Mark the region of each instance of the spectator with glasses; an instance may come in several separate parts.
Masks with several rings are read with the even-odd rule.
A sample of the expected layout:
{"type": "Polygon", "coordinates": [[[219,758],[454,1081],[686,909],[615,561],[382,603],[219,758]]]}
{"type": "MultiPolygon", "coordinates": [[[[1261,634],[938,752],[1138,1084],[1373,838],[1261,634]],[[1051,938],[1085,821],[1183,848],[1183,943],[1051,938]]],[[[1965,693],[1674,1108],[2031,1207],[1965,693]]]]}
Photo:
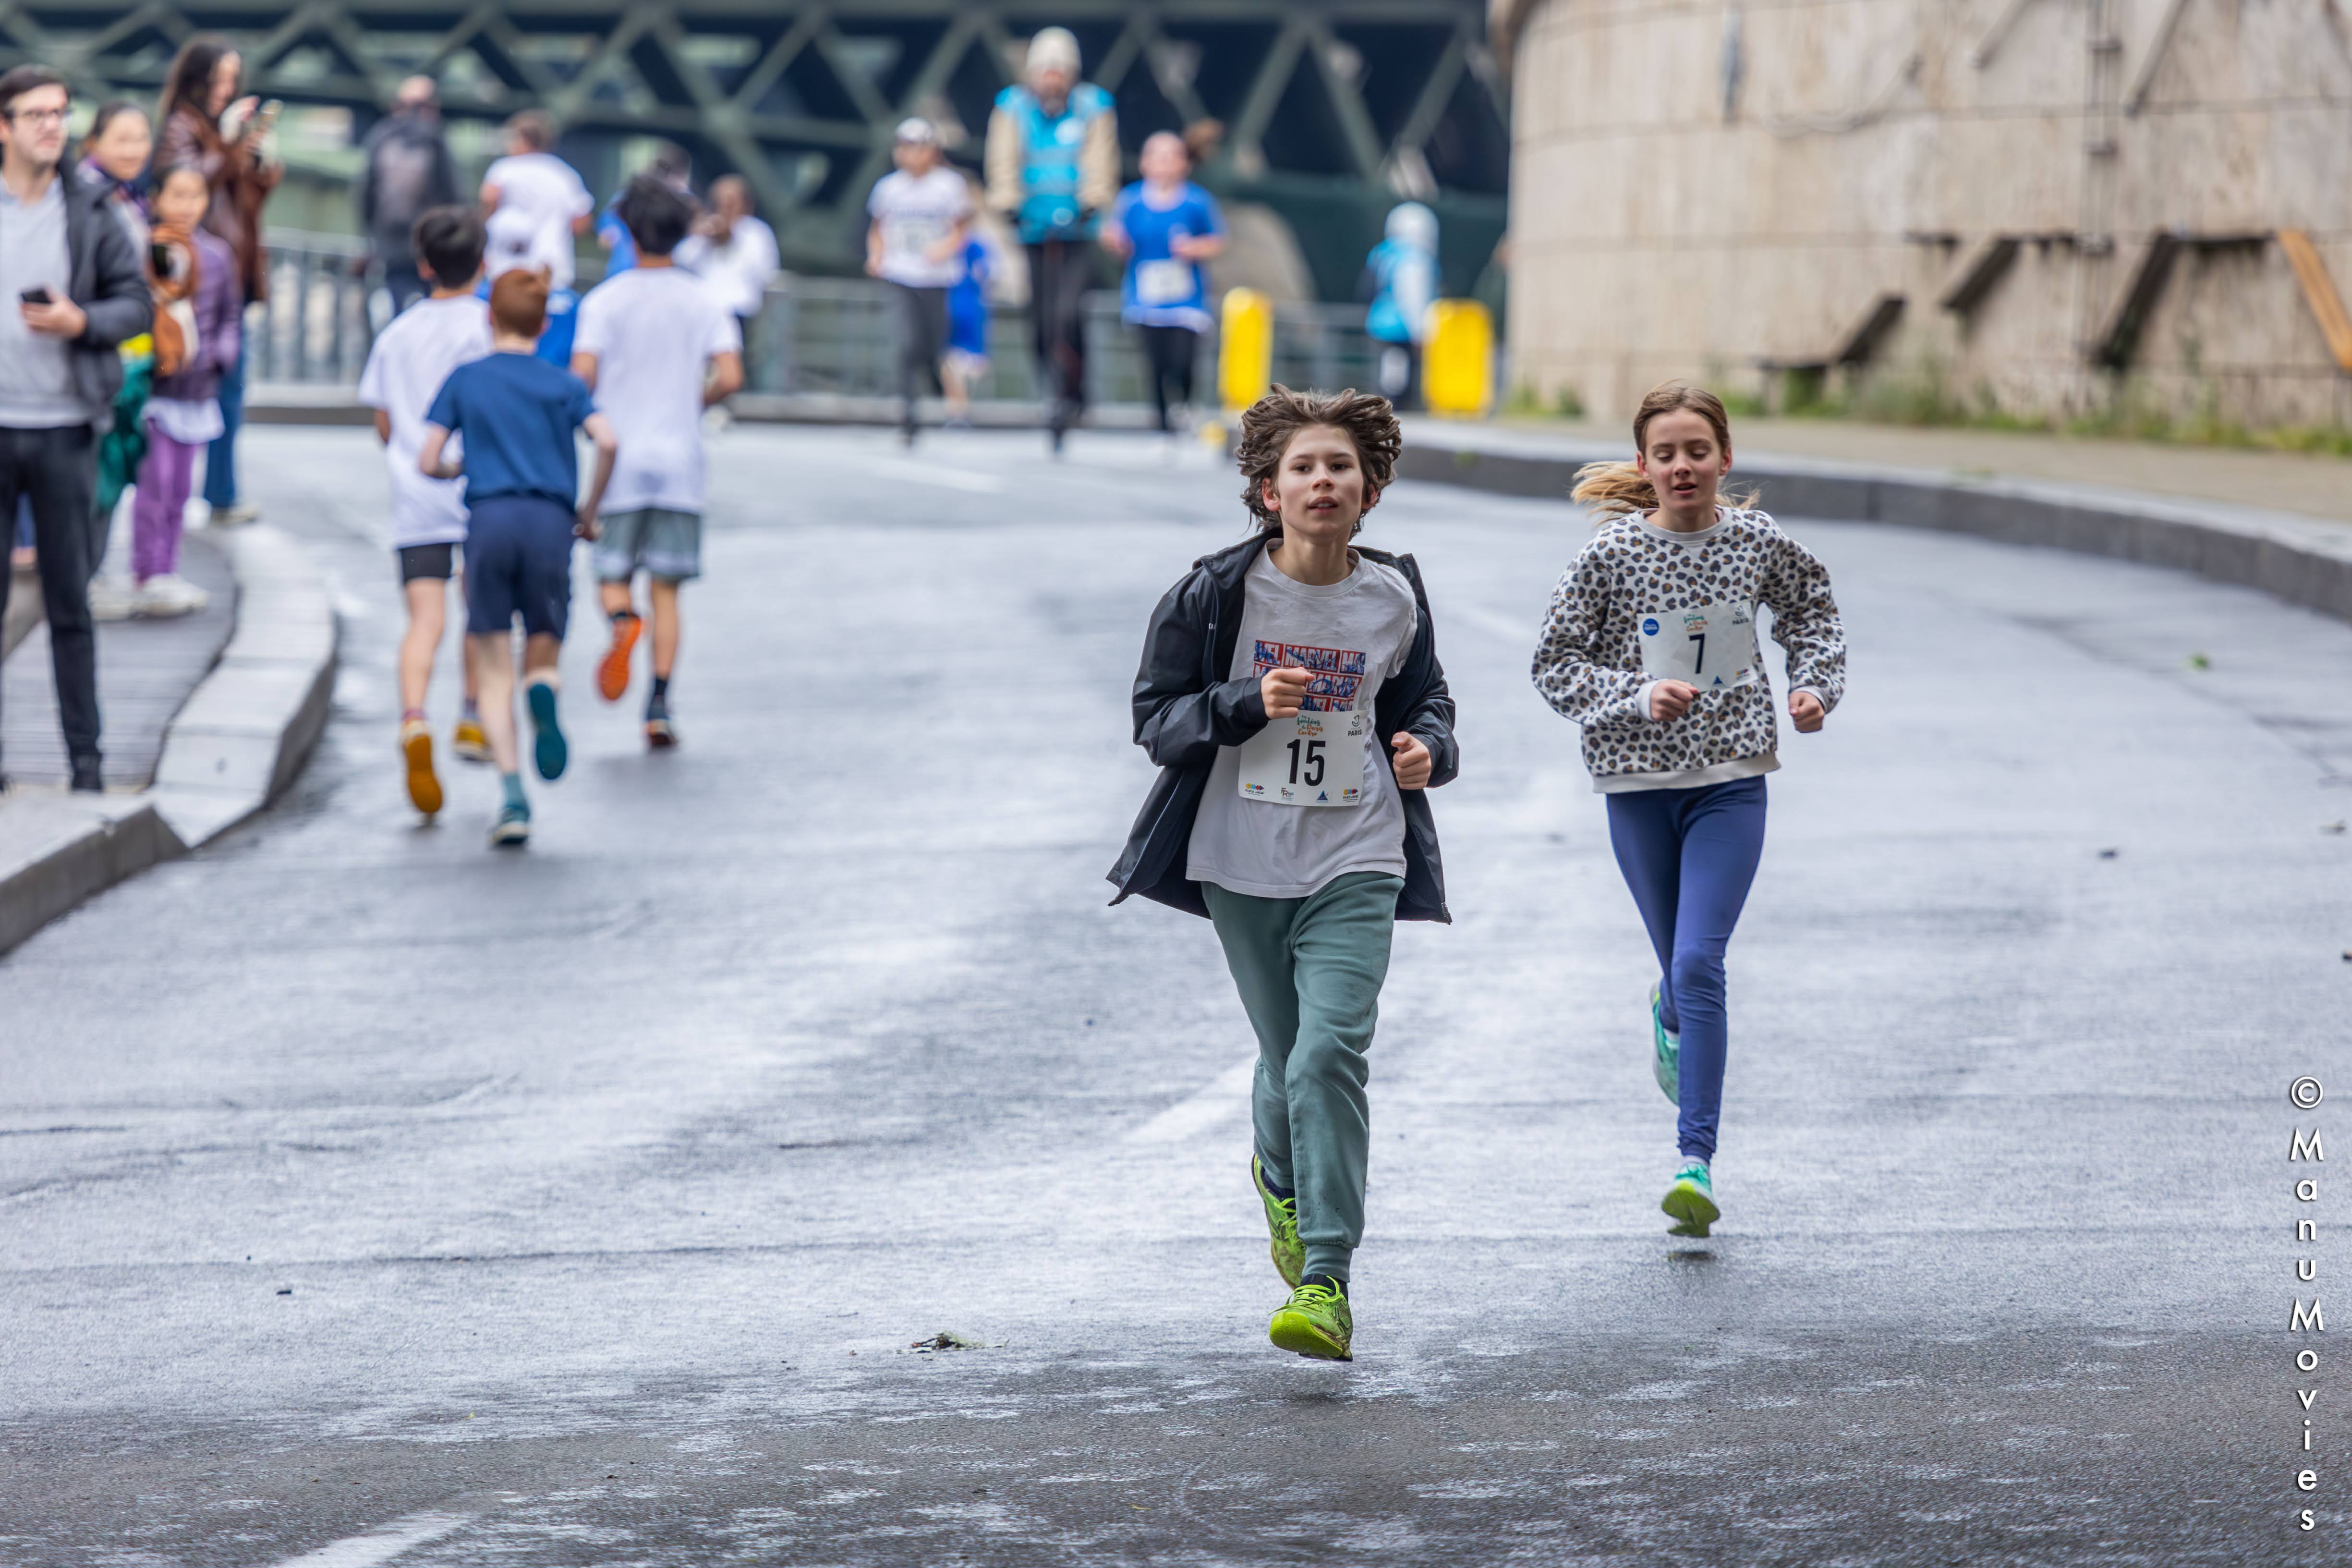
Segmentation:
{"type": "MultiPolygon", "coordinates": [[[[70,97],[62,77],[42,66],[20,66],[0,75],[0,518],[14,517],[20,496],[30,500],[61,724],[76,791],[102,789],[94,633],[88,592],[102,521],[94,514],[95,425],[108,418],[123,374],[116,345],[150,329],[152,310],[141,258],[124,225],[107,207],[102,190],[61,176],[70,97]]],[[[0,612],[5,612],[7,583],[0,577],[0,612]]]]}

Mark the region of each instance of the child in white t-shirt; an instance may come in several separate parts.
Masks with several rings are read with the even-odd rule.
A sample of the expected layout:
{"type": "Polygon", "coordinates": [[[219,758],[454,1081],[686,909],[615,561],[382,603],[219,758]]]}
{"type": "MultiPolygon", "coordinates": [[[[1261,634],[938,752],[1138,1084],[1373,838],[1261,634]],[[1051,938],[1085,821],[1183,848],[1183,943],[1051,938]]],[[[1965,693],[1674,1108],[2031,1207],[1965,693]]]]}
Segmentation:
{"type": "Polygon", "coordinates": [[[493,162],[484,174],[481,192],[484,215],[519,212],[529,216],[536,231],[533,250],[545,256],[551,289],[569,289],[574,279],[573,237],[587,230],[595,202],[576,171],[551,152],[555,133],[548,117],[535,110],[516,115],[506,126],[508,154],[493,162]]]}
{"type": "MultiPolygon", "coordinates": [[[[428,817],[438,812],[444,796],[435,770],[424,704],[444,628],[447,586],[457,575],[457,553],[467,531],[464,482],[426,478],[418,468],[427,411],[451,370],[491,353],[492,338],[487,307],[473,292],[482,265],[485,226],[472,209],[448,205],[421,214],[411,231],[417,268],[433,291],[391,321],[372,348],[360,384],[359,400],[374,410],[374,426],[384,446],[392,492],[392,532],[409,618],[398,658],[402,715],[399,742],[412,801],[428,817]]],[[[465,672],[465,702],[452,738],[452,752],[467,762],[488,760],[471,660],[461,660],[465,672]]]]}
{"type": "Polygon", "coordinates": [[[620,439],[620,457],[604,500],[596,559],[603,605],[613,622],[612,644],[599,668],[599,690],[607,701],[617,701],[628,687],[633,650],[644,626],[632,596],[635,573],[646,573],[652,623],[652,686],[644,719],[649,746],[661,751],[677,743],[667,693],[680,640],[679,584],[700,573],[701,515],[706,502],[702,413],[742,384],[741,342],[736,319],[691,274],[674,266],[673,252],[688,234],[695,216],[688,198],[658,177],[639,174],[626,188],[616,210],[638,249],[638,265],[590,290],[580,304],[572,364],[620,439]]]}

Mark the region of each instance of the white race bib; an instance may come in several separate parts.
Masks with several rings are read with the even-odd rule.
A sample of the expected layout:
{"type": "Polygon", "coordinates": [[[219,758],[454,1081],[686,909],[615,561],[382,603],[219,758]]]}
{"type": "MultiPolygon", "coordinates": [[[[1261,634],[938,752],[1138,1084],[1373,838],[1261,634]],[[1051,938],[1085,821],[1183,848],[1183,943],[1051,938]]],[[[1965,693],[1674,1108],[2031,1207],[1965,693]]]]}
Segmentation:
{"type": "Polygon", "coordinates": [[[1178,303],[1190,300],[1195,291],[1195,279],[1192,264],[1175,258],[1139,262],[1136,267],[1136,289],[1138,303],[1146,306],[1160,306],[1178,303]]]}
{"type": "Polygon", "coordinates": [[[1638,623],[1643,670],[1650,679],[1685,681],[1701,692],[1743,687],[1757,680],[1757,651],[1752,606],[1716,602],[1703,606],[1643,615],[1638,623]]]}
{"type": "Polygon", "coordinates": [[[1352,710],[1344,711],[1304,711],[1291,718],[1270,720],[1265,728],[1239,748],[1239,793],[1245,799],[1297,806],[1355,806],[1362,803],[1364,759],[1371,714],[1352,710]]]}

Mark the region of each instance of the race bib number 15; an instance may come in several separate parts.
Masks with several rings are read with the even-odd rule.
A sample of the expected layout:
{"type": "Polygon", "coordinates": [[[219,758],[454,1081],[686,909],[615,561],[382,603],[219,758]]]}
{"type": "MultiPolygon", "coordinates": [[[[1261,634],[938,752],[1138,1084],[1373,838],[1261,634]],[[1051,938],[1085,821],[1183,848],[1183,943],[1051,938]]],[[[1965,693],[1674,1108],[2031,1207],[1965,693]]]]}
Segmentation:
{"type": "Polygon", "coordinates": [[[1703,692],[1743,687],[1758,679],[1756,639],[1751,607],[1717,602],[1703,606],[1644,615],[1638,623],[1643,670],[1650,679],[1682,680],[1703,692]]]}
{"type": "Polygon", "coordinates": [[[1371,715],[1359,710],[1304,711],[1291,718],[1272,720],[1239,749],[1239,793],[1245,799],[1297,806],[1353,806],[1361,804],[1366,741],[1371,715]]]}

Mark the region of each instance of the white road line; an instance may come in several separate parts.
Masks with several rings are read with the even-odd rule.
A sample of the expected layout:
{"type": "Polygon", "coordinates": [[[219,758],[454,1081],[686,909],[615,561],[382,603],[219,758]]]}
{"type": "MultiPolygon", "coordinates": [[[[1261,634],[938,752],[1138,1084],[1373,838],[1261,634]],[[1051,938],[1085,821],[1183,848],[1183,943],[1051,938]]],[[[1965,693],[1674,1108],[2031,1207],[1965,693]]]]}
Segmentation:
{"type": "Polygon", "coordinates": [[[1176,1142],[1212,1129],[1236,1111],[1245,1109],[1257,1059],[1255,1055],[1216,1077],[1210,1084],[1155,1116],[1130,1133],[1128,1141],[1136,1143],[1161,1143],[1176,1142]]]}
{"type": "Polygon", "coordinates": [[[879,469],[896,478],[974,494],[998,494],[1006,489],[1003,476],[982,471],[908,460],[885,460],[863,465],[871,469],[879,469]]]}
{"type": "Polygon", "coordinates": [[[391,1521],[369,1531],[283,1561],[276,1568],[374,1568],[414,1548],[446,1535],[469,1521],[472,1515],[425,1510],[391,1521]]]}

